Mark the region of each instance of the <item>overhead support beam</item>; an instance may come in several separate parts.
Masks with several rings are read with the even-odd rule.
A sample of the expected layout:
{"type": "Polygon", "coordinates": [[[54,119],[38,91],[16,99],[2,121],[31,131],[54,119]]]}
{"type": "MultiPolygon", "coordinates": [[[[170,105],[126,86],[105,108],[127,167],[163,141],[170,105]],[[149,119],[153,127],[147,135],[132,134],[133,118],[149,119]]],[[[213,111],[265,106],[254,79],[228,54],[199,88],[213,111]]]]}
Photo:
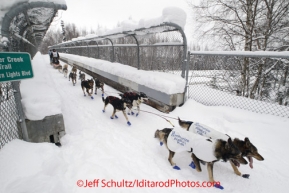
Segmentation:
{"type": "Polygon", "coordinates": [[[66,10],[67,8],[66,4],[60,4],[52,2],[44,2],[39,1],[35,2],[27,2],[19,3],[13,6],[4,16],[2,21],[1,30],[1,36],[6,37],[11,41],[19,41],[19,39],[25,43],[27,43],[33,47],[37,48],[30,49],[29,47],[25,46],[20,42],[16,44],[9,44],[15,46],[8,49],[11,51],[16,51],[29,52],[32,57],[36,54],[37,50],[41,43],[50,25],[58,10],[66,10]]]}

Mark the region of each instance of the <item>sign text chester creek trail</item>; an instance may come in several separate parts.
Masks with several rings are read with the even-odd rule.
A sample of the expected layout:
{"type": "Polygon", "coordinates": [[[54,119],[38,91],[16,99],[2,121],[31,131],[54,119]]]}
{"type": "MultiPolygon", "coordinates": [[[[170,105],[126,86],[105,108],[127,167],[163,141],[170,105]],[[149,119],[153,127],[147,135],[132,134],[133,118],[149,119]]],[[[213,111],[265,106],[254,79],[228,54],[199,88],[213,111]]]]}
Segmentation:
{"type": "Polygon", "coordinates": [[[13,52],[0,52],[0,82],[8,81],[12,81],[30,78],[34,77],[33,76],[33,74],[31,62],[31,58],[29,53],[13,52]]]}

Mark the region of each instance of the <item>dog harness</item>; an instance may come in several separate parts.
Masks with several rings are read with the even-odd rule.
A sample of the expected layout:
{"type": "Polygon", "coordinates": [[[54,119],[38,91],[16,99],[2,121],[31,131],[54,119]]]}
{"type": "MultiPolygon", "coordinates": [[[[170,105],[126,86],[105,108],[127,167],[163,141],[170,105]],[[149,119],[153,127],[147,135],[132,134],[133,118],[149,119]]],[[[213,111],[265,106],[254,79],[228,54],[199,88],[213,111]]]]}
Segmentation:
{"type": "Polygon", "coordinates": [[[170,150],[174,152],[178,152],[189,151],[192,149],[192,153],[193,153],[200,159],[206,162],[210,162],[218,160],[217,159],[214,154],[215,145],[216,141],[215,139],[209,139],[205,137],[185,130],[177,127],[172,130],[169,135],[167,141],[167,145],[170,150]]]}
{"type": "Polygon", "coordinates": [[[196,122],[190,125],[192,126],[189,127],[189,131],[193,133],[195,133],[209,138],[216,139],[221,139],[227,141],[229,138],[229,136],[214,129],[202,124],[196,122]]]}

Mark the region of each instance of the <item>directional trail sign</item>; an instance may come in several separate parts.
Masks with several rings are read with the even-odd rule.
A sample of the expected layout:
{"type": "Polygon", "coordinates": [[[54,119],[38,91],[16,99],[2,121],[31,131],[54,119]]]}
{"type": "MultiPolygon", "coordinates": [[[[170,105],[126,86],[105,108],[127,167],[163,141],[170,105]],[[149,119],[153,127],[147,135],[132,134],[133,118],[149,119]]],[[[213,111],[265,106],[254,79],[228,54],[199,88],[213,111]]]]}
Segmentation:
{"type": "Polygon", "coordinates": [[[13,81],[30,78],[33,78],[33,73],[32,69],[31,58],[29,53],[19,52],[0,52],[0,82],[13,81]]]}

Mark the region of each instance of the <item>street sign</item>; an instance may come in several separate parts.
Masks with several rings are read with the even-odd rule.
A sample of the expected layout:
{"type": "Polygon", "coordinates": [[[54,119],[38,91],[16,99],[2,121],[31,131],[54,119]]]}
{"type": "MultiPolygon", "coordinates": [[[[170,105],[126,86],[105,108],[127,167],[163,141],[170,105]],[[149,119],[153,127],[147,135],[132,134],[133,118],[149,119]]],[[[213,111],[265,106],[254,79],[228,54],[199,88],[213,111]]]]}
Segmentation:
{"type": "Polygon", "coordinates": [[[0,82],[10,81],[14,81],[23,79],[32,78],[33,74],[31,62],[31,58],[29,53],[17,52],[0,52],[0,82]]]}

